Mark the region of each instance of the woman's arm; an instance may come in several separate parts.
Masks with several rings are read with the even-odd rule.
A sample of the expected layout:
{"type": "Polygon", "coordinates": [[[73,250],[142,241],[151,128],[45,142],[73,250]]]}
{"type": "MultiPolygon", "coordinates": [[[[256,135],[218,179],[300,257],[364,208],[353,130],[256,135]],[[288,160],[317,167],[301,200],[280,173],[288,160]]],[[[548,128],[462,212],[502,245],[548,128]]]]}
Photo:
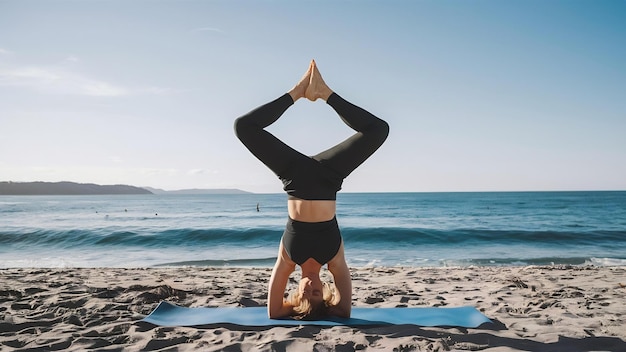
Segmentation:
{"type": "Polygon", "coordinates": [[[343,242],[336,256],[332,260],[328,262],[328,270],[332,273],[336,289],[337,289],[340,299],[336,306],[331,308],[331,315],[349,318],[351,313],[352,289],[350,272],[345,259],[343,242]]]}
{"type": "Polygon", "coordinates": [[[284,296],[287,283],[290,275],[295,269],[295,263],[289,259],[284,249],[281,241],[277,260],[273,269],[269,283],[268,302],[268,314],[271,319],[285,317],[292,314],[292,306],[285,301],[284,296]]]}

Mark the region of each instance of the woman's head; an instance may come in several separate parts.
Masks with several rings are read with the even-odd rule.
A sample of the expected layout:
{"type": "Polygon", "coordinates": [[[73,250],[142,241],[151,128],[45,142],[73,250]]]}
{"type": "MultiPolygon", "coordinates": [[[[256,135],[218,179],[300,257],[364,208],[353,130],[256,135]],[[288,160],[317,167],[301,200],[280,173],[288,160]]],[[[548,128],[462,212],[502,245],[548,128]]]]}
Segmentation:
{"type": "Polygon", "coordinates": [[[289,299],[294,311],[294,318],[302,320],[313,320],[328,316],[328,309],[336,304],[334,292],[330,284],[314,278],[304,277],[300,282],[296,291],[292,293],[289,299]]]}

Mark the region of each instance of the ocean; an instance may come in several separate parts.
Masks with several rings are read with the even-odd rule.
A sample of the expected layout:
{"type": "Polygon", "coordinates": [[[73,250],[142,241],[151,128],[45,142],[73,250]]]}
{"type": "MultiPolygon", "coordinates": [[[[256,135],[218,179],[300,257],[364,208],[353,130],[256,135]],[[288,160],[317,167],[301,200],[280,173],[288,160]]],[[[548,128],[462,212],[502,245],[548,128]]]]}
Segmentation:
{"type": "MultiPolygon", "coordinates": [[[[344,240],[348,264],[355,267],[382,266],[424,267],[428,266],[511,265],[626,265],[626,191],[600,191],[596,192],[500,192],[456,193],[338,193],[337,216],[344,240]]],[[[166,266],[227,266],[272,267],[287,217],[285,194],[179,195],[159,195],[65,196],[0,196],[0,268],[29,267],[143,267],[166,266]]]]}

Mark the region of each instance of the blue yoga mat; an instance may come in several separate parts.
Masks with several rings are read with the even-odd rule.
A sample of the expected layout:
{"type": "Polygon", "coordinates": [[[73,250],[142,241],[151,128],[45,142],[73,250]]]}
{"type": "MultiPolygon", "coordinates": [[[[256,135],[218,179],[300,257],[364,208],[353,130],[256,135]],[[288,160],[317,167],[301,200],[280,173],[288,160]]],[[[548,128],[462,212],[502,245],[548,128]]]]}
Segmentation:
{"type": "Polygon", "coordinates": [[[407,324],[423,326],[440,326],[475,327],[490,321],[489,319],[473,307],[434,308],[430,307],[404,308],[352,308],[351,318],[342,318],[332,317],[322,320],[309,321],[295,320],[290,318],[280,319],[268,319],[266,307],[250,307],[246,308],[228,307],[211,308],[203,307],[196,307],[192,308],[177,306],[171,303],[163,301],[147,316],[142,321],[161,326],[194,326],[224,323],[245,326],[280,326],[303,325],[320,325],[325,326],[346,325],[350,326],[363,325],[374,325],[407,324]]]}

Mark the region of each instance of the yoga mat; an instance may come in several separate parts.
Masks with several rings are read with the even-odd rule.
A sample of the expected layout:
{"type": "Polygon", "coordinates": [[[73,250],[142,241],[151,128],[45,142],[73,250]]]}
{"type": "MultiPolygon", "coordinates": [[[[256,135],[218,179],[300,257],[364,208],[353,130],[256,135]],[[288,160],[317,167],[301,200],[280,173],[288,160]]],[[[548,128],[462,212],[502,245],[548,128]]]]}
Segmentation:
{"type": "Polygon", "coordinates": [[[407,324],[423,326],[441,326],[476,327],[491,320],[489,319],[473,307],[436,308],[430,307],[404,308],[363,308],[353,307],[351,318],[342,318],[332,317],[322,320],[309,321],[295,320],[290,318],[278,319],[268,319],[266,307],[250,307],[246,308],[230,307],[209,308],[205,307],[196,307],[192,308],[177,306],[164,300],[146,317],[142,321],[161,326],[194,326],[224,323],[245,326],[270,326],[315,325],[329,326],[344,325],[352,326],[361,325],[374,325],[407,324]]]}

